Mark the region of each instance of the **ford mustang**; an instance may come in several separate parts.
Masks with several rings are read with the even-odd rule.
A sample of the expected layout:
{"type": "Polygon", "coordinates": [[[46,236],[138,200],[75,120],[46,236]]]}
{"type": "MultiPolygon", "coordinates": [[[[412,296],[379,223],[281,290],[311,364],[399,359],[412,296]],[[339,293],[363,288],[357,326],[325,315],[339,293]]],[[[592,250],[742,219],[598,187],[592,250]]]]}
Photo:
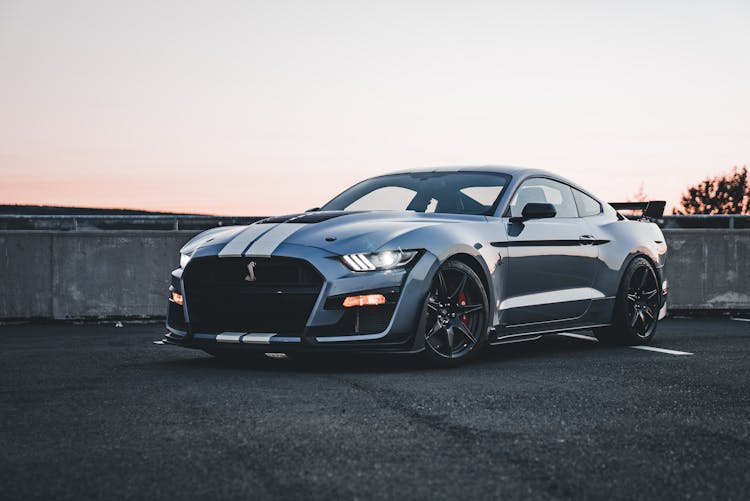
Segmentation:
{"type": "Polygon", "coordinates": [[[419,353],[439,365],[456,365],[475,357],[485,346],[536,339],[545,334],[591,329],[602,343],[645,344],[652,340],[665,307],[667,286],[663,271],[667,248],[664,237],[652,218],[660,217],[665,203],[608,204],[569,180],[546,171],[503,167],[460,167],[398,172],[361,181],[319,208],[302,213],[264,219],[247,226],[219,227],[200,233],[181,248],[180,266],[171,273],[165,343],[203,350],[216,356],[335,351],[365,351],[419,353]],[[640,209],[643,214],[626,216],[617,210],[640,209]]]}

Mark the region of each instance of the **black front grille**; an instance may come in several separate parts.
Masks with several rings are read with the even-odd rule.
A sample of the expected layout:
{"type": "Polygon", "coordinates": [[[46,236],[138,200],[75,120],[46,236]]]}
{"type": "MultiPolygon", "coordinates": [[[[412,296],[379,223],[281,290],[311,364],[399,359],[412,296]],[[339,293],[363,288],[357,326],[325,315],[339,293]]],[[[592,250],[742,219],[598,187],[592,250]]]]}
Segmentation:
{"type": "Polygon", "coordinates": [[[303,260],[290,258],[261,258],[249,257],[227,258],[210,257],[206,258],[197,258],[190,262],[185,271],[183,277],[191,329],[195,332],[253,332],[299,334],[304,328],[323,284],[323,279],[311,264],[303,260]]]}

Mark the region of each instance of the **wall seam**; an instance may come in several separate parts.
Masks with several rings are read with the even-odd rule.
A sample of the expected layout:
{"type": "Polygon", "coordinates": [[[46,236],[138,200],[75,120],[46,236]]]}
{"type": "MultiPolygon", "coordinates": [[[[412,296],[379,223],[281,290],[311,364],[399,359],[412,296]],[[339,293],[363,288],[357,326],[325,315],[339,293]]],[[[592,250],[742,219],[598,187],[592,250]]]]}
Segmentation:
{"type": "Polygon", "coordinates": [[[54,291],[55,281],[54,248],[54,244],[55,236],[50,234],[49,247],[50,273],[50,286],[49,290],[50,302],[50,316],[54,319],[58,318],[55,311],[55,289],[54,291]]]}

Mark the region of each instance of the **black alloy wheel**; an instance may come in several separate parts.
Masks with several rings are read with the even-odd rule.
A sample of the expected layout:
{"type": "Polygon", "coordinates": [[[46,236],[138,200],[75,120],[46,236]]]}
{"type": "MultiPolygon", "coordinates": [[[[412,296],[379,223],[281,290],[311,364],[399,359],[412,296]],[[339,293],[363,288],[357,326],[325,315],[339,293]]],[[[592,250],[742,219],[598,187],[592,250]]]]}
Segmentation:
{"type": "Polygon", "coordinates": [[[649,261],[639,256],[633,260],[624,274],[614,311],[613,326],[595,330],[595,334],[600,341],[616,344],[647,344],[655,335],[661,303],[661,290],[655,270],[649,261]]]}
{"type": "Polygon", "coordinates": [[[641,266],[631,277],[627,294],[627,317],[634,334],[643,339],[649,338],[655,327],[658,320],[659,308],[659,285],[653,269],[649,266],[641,266]]]}
{"type": "Polygon", "coordinates": [[[428,358],[441,365],[451,366],[460,364],[476,355],[486,343],[489,319],[487,294],[479,277],[468,265],[456,260],[448,260],[436,273],[426,300],[425,345],[425,353],[428,358]]]}

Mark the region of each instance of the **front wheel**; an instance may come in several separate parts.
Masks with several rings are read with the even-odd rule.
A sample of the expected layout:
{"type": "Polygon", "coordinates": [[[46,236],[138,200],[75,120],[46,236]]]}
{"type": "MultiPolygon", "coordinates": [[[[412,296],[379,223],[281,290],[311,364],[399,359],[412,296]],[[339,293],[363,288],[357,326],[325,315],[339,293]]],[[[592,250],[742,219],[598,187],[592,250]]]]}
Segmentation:
{"type": "Polygon", "coordinates": [[[599,341],[611,344],[629,344],[636,345],[649,343],[655,335],[660,307],[660,288],[655,270],[649,261],[641,257],[637,257],[631,262],[623,276],[615,306],[612,326],[595,330],[595,334],[599,341]]]}
{"type": "Polygon", "coordinates": [[[441,266],[433,279],[425,304],[426,317],[424,338],[425,342],[425,356],[432,362],[441,366],[453,366],[463,363],[477,355],[487,342],[489,317],[487,294],[479,277],[469,266],[457,260],[450,260],[441,266]]]}

